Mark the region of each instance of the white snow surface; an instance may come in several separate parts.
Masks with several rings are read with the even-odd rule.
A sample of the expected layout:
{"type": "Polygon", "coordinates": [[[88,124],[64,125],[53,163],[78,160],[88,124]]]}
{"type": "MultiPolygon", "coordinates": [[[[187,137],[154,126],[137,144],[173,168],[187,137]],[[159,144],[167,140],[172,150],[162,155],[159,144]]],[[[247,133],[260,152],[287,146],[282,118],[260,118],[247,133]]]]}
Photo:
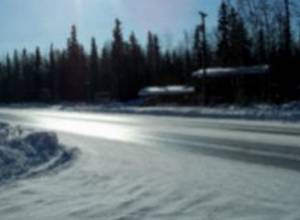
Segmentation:
{"type": "MultiPolygon", "coordinates": [[[[234,67],[219,67],[207,68],[207,76],[221,76],[228,75],[247,74],[264,74],[268,73],[270,67],[268,66],[270,65],[261,65],[257,66],[248,66],[234,67]]],[[[194,77],[202,77],[204,72],[203,69],[202,69],[195,71],[193,74],[194,77]]]]}
{"type": "Polygon", "coordinates": [[[13,127],[3,123],[0,123],[0,184],[10,182],[14,180],[37,175],[53,170],[58,169],[67,164],[75,157],[75,151],[67,149],[59,143],[57,136],[53,133],[45,132],[33,133],[28,130],[24,130],[20,127],[13,127]]]}
{"type": "Polygon", "coordinates": [[[95,104],[88,104],[84,103],[78,104],[62,104],[49,107],[54,110],[75,111],[81,112],[118,113],[164,116],[176,116],[195,117],[208,118],[231,119],[261,120],[263,120],[298,122],[300,121],[300,100],[279,105],[261,104],[256,104],[247,106],[229,105],[222,105],[209,107],[197,106],[179,106],[175,104],[170,104],[146,107],[137,106],[135,102],[131,105],[119,103],[114,103],[109,105],[95,104]]]}
{"type": "MultiPolygon", "coordinates": [[[[33,219],[40,220],[107,220],[211,220],[233,220],[237,219],[266,220],[298,220],[300,215],[299,207],[300,201],[300,124],[262,121],[227,120],[180,117],[157,117],[146,115],[107,113],[94,113],[67,111],[61,111],[62,105],[48,109],[28,108],[20,109],[0,109],[0,120],[12,124],[18,124],[38,130],[50,130],[56,133],[60,142],[67,146],[76,146],[80,151],[79,157],[66,169],[61,170],[63,162],[55,167],[60,171],[50,175],[43,170],[38,178],[26,178],[6,184],[0,184],[0,219],[7,220],[33,219]]],[[[39,137],[52,136],[50,131],[36,138],[41,145],[30,144],[24,152],[34,151],[38,145],[37,162],[44,155],[52,155],[48,142],[56,144],[49,144],[59,151],[66,151],[52,137],[47,141],[39,137]]],[[[9,140],[15,141],[16,137],[25,143],[33,143],[26,139],[29,134],[20,127],[21,132],[12,131],[9,140]]],[[[19,161],[33,161],[18,149],[19,161]]],[[[13,166],[27,174],[36,167],[30,166],[24,172],[16,162],[13,166]]],[[[10,152],[11,145],[5,145],[4,152],[10,152]]],[[[8,133],[5,125],[3,134],[8,133]]],[[[115,105],[114,109],[122,108],[115,105]]],[[[17,130],[11,127],[7,130],[17,130]]],[[[14,173],[9,176],[19,176],[14,173]]]]}
{"type": "Polygon", "coordinates": [[[195,88],[190,86],[178,85],[172,85],[168,86],[160,86],[147,87],[143,89],[139,92],[139,96],[143,97],[161,95],[169,96],[172,95],[176,95],[191,94],[195,92],[195,88]]]}

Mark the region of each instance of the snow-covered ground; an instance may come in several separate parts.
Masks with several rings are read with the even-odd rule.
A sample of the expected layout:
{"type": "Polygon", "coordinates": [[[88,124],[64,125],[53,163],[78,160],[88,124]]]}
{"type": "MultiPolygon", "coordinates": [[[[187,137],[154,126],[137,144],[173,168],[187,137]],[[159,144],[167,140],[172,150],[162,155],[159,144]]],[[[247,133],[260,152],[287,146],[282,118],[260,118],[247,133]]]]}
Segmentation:
{"type": "Polygon", "coordinates": [[[221,105],[208,107],[206,106],[182,106],[175,104],[168,104],[152,106],[143,106],[143,100],[138,100],[127,103],[122,103],[114,102],[109,104],[93,103],[61,103],[53,105],[47,104],[40,104],[32,103],[20,104],[0,105],[0,109],[21,109],[25,110],[36,109],[51,111],[68,111],[102,113],[115,113],[138,114],[145,115],[168,116],[176,116],[193,117],[208,118],[231,119],[262,120],[282,121],[295,122],[300,122],[300,100],[277,105],[273,104],[254,104],[246,106],[232,105],[221,105]]]}
{"type": "Polygon", "coordinates": [[[75,151],[71,150],[67,150],[64,146],[59,143],[57,136],[53,133],[49,133],[45,132],[35,133],[28,130],[24,130],[20,127],[13,127],[3,123],[0,123],[0,183],[8,182],[17,179],[33,176],[58,169],[66,165],[74,159],[75,155],[75,151]]]}
{"type": "Polygon", "coordinates": [[[116,220],[126,219],[131,220],[231,220],[235,219],[272,220],[299,220],[300,188],[300,123],[260,122],[240,120],[222,120],[181,117],[159,117],[131,114],[74,112],[40,108],[27,108],[22,109],[0,109],[0,120],[12,124],[20,124],[19,128],[2,125],[2,140],[6,140],[3,149],[4,155],[21,155],[11,163],[5,164],[11,184],[0,183],[0,220],[11,220],[30,219],[37,220],[97,220],[101,219],[116,220]],[[75,146],[81,151],[74,162],[58,163],[54,170],[60,170],[52,175],[53,170],[46,161],[52,158],[62,158],[54,156],[51,152],[70,152],[61,145],[75,146]],[[16,178],[20,178],[36,169],[46,166],[37,178],[25,178],[20,181],[12,181],[16,178]],[[51,130],[57,134],[58,141],[53,133],[33,134],[33,130],[51,130]],[[16,140],[21,142],[15,152],[10,153],[16,140]],[[32,131],[22,130],[24,126],[32,131]],[[60,169],[70,164],[66,169],[60,169]],[[32,151],[37,153],[27,154],[32,151]]]}
{"type": "Polygon", "coordinates": [[[178,116],[195,117],[210,118],[233,119],[263,120],[274,120],[279,121],[300,122],[300,101],[297,101],[279,105],[257,104],[249,106],[225,105],[210,107],[206,107],[192,106],[188,107],[173,105],[172,104],[163,106],[142,107],[133,102],[133,105],[125,105],[120,103],[116,103],[108,105],[86,104],[65,104],[50,106],[51,109],[69,111],[92,112],[117,113],[140,114],[163,116],[178,116]]]}

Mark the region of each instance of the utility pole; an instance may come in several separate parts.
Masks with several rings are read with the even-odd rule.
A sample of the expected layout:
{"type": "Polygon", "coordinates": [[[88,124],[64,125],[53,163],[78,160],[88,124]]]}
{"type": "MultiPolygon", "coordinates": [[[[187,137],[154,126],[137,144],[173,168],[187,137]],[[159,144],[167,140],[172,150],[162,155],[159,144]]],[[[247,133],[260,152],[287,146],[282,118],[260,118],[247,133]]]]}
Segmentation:
{"type": "Polygon", "coordinates": [[[206,32],[206,20],[207,14],[201,11],[199,13],[201,17],[201,20],[200,31],[202,34],[202,67],[203,71],[202,80],[202,102],[205,106],[206,102],[206,86],[207,68],[207,49],[206,32]]]}

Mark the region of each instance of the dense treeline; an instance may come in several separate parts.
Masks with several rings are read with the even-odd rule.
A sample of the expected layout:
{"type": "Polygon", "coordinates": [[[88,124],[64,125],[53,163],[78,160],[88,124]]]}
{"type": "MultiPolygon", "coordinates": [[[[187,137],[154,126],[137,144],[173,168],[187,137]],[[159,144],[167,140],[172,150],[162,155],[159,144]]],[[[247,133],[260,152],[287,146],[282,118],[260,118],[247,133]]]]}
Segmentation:
{"type": "MultiPolygon", "coordinates": [[[[202,25],[195,27],[192,39],[185,33],[186,43],[173,49],[162,49],[159,38],[156,34],[149,32],[146,46],[142,48],[133,31],[126,40],[122,33],[122,23],[117,19],[113,30],[111,43],[104,45],[100,50],[95,38],[91,38],[91,48],[88,52],[78,40],[76,27],[72,26],[71,33],[65,49],[56,49],[51,44],[48,55],[42,55],[38,46],[33,53],[26,50],[20,51],[15,50],[12,54],[7,54],[6,58],[0,62],[0,102],[30,102],[49,101],[53,102],[66,101],[96,101],[104,97],[116,100],[124,101],[136,98],[139,90],[148,85],[189,84],[195,80],[190,76],[193,71],[202,67],[203,61],[203,37],[201,33],[202,25]]],[[[238,66],[253,65],[269,63],[272,67],[272,77],[269,82],[272,86],[272,98],[282,100],[299,98],[300,78],[299,72],[300,68],[300,40],[293,30],[297,19],[296,14],[291,8],[298,8],[297,1],[287,0],[266,1],[256,0],[237,0],[233,1],[223,1],[220,6],[217,28],[215,32],[208,35],[207,52],[206,60],[209,66],[238,66]]]]}
{"type": "Polygon", "coordinates": [[[158,35],[148,32],[148,38],[147,49],[142,48],[133,32],[130,35],[128,40],[125,40],[122,34],[121,23],[117,18],[113,32],[113,41],[99,50],[95,37],[91,41],[91,51],[87,53],[77,38],[77,31],[75,26],[72,26],[70,37],[67,41],[67,48],[62,50],[56,49],[51,45],[48,56],[43,56],[37,46],[35,53],[28,53],[26,49],[20,52],[15,50],[12,56],[8,54],[5,60],[0,63],[0,100],[3,102],[18,102],[23,101],[27,102],[42,101],[93,101],[104,97],[123,101],[136,98],[139,90],[143,87],[151,85],[163,85],[169,83],[180,84],[185,82],[187,78],[183,74],[190,73],[194,68],[192,65],[192,56],[188,50],[183,54],[179,51],[161,51],[158,35]]]}

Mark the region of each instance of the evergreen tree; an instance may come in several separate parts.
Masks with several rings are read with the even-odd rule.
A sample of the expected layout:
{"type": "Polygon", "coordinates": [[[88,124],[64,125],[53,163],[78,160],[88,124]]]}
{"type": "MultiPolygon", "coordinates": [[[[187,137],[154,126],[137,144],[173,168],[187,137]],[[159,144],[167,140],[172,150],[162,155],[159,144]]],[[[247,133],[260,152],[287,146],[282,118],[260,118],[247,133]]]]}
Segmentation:
{"type": "Polygon", "coordinates": [[[86,100],[90,86],[88,79],[88,75],[86,71],[85,55],[83,49],[79,43],[77,39],[77,30],[74,24],[71,29],[71,35],[68,40],[67,57],[67,67],[68,71],[63,74],[66,74],[65,79],[62,83],[63,83],[63,96],[68,100],[75,101],[86,100]]]}
{"type": "MultiPolygon", "coordinates": [[[[91,41],[91,52],[86,54],[84,48],[78,41],[76,27],[72,25],[71,34],[67,41],[67,49],[55,50],[51,44],[48,56],[43,56],[38,46],[34,52],[27,52],[26,48],[20,54],[16,50],[11,59],[9,55],[0,64],[0,100],[9,102],[26,101],[46,101],[40,97],[52,96],[54,101],[86,101],[95,100],[97,94],[105,94],[110,93],[112,98],[123,101],[135,98],[142,87],[153,85],[182,84],[191,81],[190,73],[202,66],[203,52],[200,25],[195,28],[193,45],[187,43],[185,47],[180,46],[166,50],[162,50],[158,36],[149,31],[146,47],[142,48],[133,32],[130,35],[128,40],[124,40],[120,20],[116,19],[113,31],[113,39],[110,45],[104,45],[100,58],[95,37],[91,41]]],[[[220,3],[216,41],[208,42],[207,54],[208,64],[224,66],[237,66],[263,64],[271,62],[272,74],[267,84],[272,86],[274,93],[281,100],[295,98],[299,92],[300,79],[299,75],[293,73],[299,69],[300,45],[297,49],[292,30],[294,22],[291,4],[297,2],[292,0],[265,1],[253,0],[239,0],[239,5],[243,4],[242,10],[238,10],[237,5],[225,0],[220,3]],[[287,67],[297,69],[292,71],[286,71],[287,67]],[[282,10],[271,11],[272,8],[277,8],[282,10]],[[212,45],[217,47],[212,51],[212,45]],[[210,59],[215,63],[209,63],[210,59]],[[287,72],[292,74],[287,76],[287,72]]],[[[238,83],[239,87],[236,92],[238,98],[244,98],[242,80],[237,76],[229,83],[238,83]]],[[[234,100],[235,97],[227,97],[227,100],[234,100]]]]}
{"type": "Polygon", "coordinates": [[[254,47],[255,52],[256,62],[259,64],[266,64],[268,60],[267,55],[266,43],[264,31],[261,28],[259,31],[258,37],[255,48],[254,47]]]}
{"type": "Polygon", "coordinates": [[[144,60],[143,53],[141,47],[138,42],[134,33],[132,32],[129,39],[129,77],[128,82],[130,82],[130,86],[129,84],[130,89],[129,94],[129,98],[134,98],[137,96],[138,92],[141,88],[143,83],[142,80],[144,79],[142,79],[144,72],[144,67],[143,69],[144,64],[144,60]]]}
{"type": "Polygon", "coordinates": [[[4,102],[5,100],[5,93],[6,87],[5,83],[6,79],[5,68],[3,64],[2,63],[1,61],[0,63],[0,102],[4,102]]]}
{"type": "Polygon", "coordinates": [[[115,27],[113,31],[113,38],[111,56],[112,71],[113,89],[113,97],[120,100],[124,100],[126,95],[122,90],[124,89],[123,84],[127,81],[124,69],[125,59],[125,51],[123,37],[121,27],[121,23],[119,19],[116,19],[115,23],[115,27]]]}
{"type": "Polygon", "coordinates": [[[90,65],[90,98],[93,100],[95,100],[95,96],[98,91],[100,90],[98,82],[99,82],[99,60],[98,49],[95,38],[92,38],[91,42],[91,46],[90,65]]]}
{"type": "Polygon", "coordinates": [[[159,83],[161,75],[161,55],[160,44],[159,39],[157,35],[154,35],[153,40],[153,46],[154,64],[154,79],[154,83],[157,84],[159,83]]]}
{"type": "Polygon", "coordinates": [[[249,64],[251,55],[250,48],[251,47],[250,42],[246,28],[242,19],[237,12],[232,6],[228,17],[229,23],[229,49],[228,54],[231,60],[227,63],[231,66],[240,66],[249,64]]]}
{"type": "Polygon", "coordinates": [[[230,61],[228,56],[230,48],[229,43],[230,28],[229,25],[229,8],[227,4],[223,1],[221,4],[219,11],[218,29],[218,33],[217,54],[217,61],[220,66],[228,66],[230,61]]]}
{"type": "Polygon", "coordinates": [[[145,77],[146,79],[146,85],[150,85],[154,82],[153,77],[155,71],[154,62],[154,45],[153,34],[150,32],[148,32],[147,47],[147,57],[146,55],[147,63],[147,76],[145,77]]]}
{"type": "Polygon", "coordinates": [[[159,40],[158,36],[149,32],[148,33],[147,52],[147,57],[148,77],[147,78],[149,86],[150,85],[155,85],[159,83],[159,79],[161,76],[161,54],[159,40]]]}
{"type": "Polygon", "coordinates": [[[6,59],[6,69],[5,67],[6,73],[6,86],[7,84],[5,91],[5,97],[6,95],[5,101],[7,102],[11,102],[12,100],[13,82],[14,78],[13,80],[12,64],[11,59],[9,54],[7,54],[6,59]]]}
{"type": "Polygon", "coordinates": [[[185,50],[184,57],[181,59],[183,59],[184,67],[183,65],[183,70],[182,74],[184,74],[183,77],[183,84],[188,83],[189,79],[191,78],[191,74],[193,70],[193,65],[192,58],[191,54],[189,50],[185,50]]]}
{"type": "Polygon", "coordinates": [[[49,64],[48,69],[50,84],[49,86],[50,88],[52,99],[55,102],[60,100],[61,99],[60,94],[60,89],[59,91],[60,85],[60,76],[59,69],[57,64],[57,60],[54,49],[53,44],[50,45],[49,58],[49,64]]]}
{"type": "Polygon", "coordinates": [[[58,74],[56,75],[57,79],[56,80],[57,82],[59,98],[64,101],[68,100],[68,97],[66,96],[67,92],[67,90],[65,86],[69,84],[67,81],[69,76],[68,61],[67,51],[63,50],[58,55],[58,59],[57,64],[58,74]]]}
{"type": "Polygon", "coordinates": [[[42,79],[43,75],[42,74],[42,58],[41,54],[40,49],[38,46],[35,51],[34,59],[33,82],[34,88],[33,95],[33,99],[37,101],[38,100],[41,98],[42,94],[41,95],[43,85],[42,84],[43,80],[42,79]]]}
{"type": "Polygon", "coordinates": [[[173,73],[172,66],[172,57],[170,50],[165,50],[167,51],[163,54],[162,63],[162,71],[163,73],[161,77],[161,81],[162,85],[166,85],[171,81],[173,73]]]}
{"type": "Polygon", "coordinates": [[[13,67],[12,84],[12,88],[10,88],[12,93],[12,102],[20,101],[22,100],[18,97],[22,96],[20,95],[21,89],[20,76],[21,72],[21,68],[19,55],[17,50],[15,50],[13,56],[13,67]]]}
{"type": "Polygon", "coordinates": [[[22,97],[18,97],[25,101],[32,101],[32,90],[34,87],[33,83],[32,85],[31,75],[32,75],[30,67],[30,61],[26,49],[23,49],[22,56],[22,61],[21,59],[22,67],[20,82],[20,90],[22,97]]]}
{"type": "Polygon", "coordinates": [[[251,44],[244,22],[240,16],[234,8],[223,1],[221,4],[219,12],[218,33],[217,57],[217,61],[220,66],[237,66],[246,65],[250,63],[251,57],[251,44]]]}
{"type": "Polygon", "coordinates": [[[100,92],[104,93],[109,94],[109,95],[111,99],[114,95],[114,93],[115,89],[113,87],[115,86],[113,82],[114,82],[112,71],[111,51],[109,50],[111,49],[106,46],[104,46],[101,53],[100,66],[100,72],[98,84],[99,86],[100,92]]]}

